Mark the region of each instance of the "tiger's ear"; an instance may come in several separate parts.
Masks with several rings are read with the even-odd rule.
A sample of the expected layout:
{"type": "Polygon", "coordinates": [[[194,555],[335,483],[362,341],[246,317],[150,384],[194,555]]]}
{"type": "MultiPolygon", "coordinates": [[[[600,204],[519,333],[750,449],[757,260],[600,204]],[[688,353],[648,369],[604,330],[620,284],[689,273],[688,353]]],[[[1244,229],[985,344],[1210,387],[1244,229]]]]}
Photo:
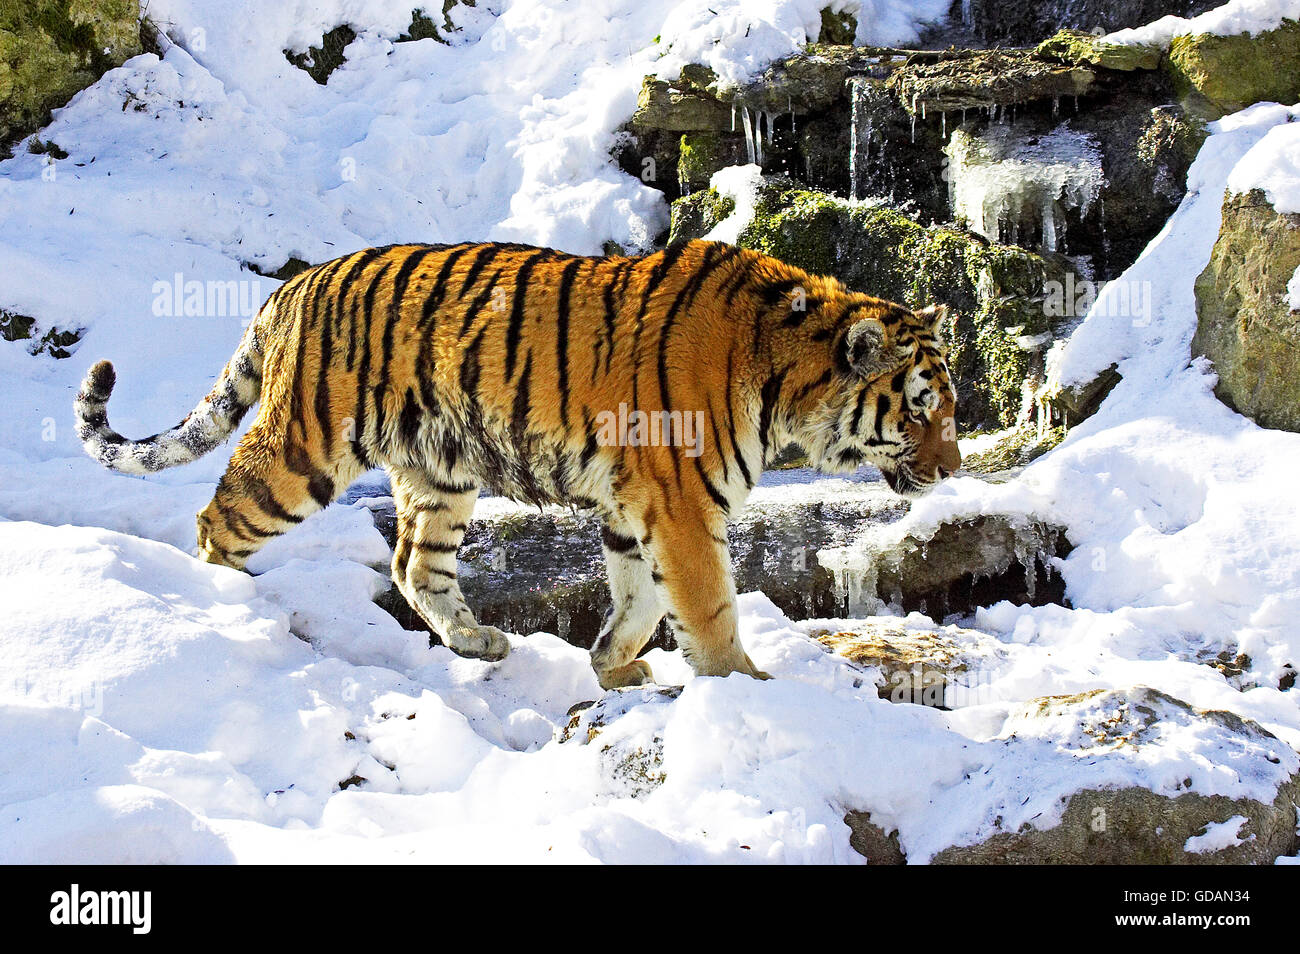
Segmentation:
{"type": "Polygon", "coordinates": [[[894,346],[884,325],[876,319],[862,319],[852,324],[843,339],[841,354],[837,356],[837,362],[844,369],[864,379],[877,376],[894,368],[905,360],[906,355],[894,346]]]}
{"type": "Polygon", "coordinates": [[[947,339],[950,326],[950,312],[947,304],[935,304],[914,312],[914,314],[924,327],[937,337],[947,339]]]}

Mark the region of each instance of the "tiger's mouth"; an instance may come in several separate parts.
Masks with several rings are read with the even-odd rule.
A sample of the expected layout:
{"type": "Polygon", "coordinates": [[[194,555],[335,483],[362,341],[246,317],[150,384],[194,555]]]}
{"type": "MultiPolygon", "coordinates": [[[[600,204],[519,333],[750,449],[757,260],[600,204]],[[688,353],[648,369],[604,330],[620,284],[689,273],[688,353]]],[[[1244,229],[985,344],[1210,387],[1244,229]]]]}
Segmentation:
{"type": "Polygon", "coordinates": [[[881,468],[881,472],[886,482],[894,492],[908,499],[914,499],[924,496],[940,482],[936,479],[925,481],[919,480],[911,469],[905,465],[901,465],[894,469],[881,468]]]}

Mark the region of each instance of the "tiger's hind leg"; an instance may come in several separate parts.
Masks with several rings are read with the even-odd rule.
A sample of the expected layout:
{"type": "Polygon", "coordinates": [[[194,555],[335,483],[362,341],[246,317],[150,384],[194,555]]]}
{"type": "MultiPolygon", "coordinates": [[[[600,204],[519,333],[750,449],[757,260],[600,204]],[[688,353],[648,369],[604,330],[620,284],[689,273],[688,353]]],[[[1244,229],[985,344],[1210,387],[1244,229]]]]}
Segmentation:
{"type": "Polygon", "coordinates": [[[364,469],[349,453],[341,453],[326,461],[320,461],[320,452],[309,452],[299,426],[288,436],[277,439],[276,433],[260,419],[240,441],[210,503],[197,517],[198,556],[205,561],[243,570],[247,560],[271,539],[287,531],[334,500],[364,469]]]}
{"type": "Polygon", "coordinates": [[[602,545],[606,560],[612,604],[608,617],[591,651],[592,664],[602,688],[609,689],[653,682],[653,674],[648,663],[636,657],[651,637],[664,614],[648,561],[644,558],[637,538],[629,532],[633,528],[620,524],[616,530],[607,523],[602,529],[602,545]]]}
{"type": "Polygon", "coordinates": [[[456,555],[477,497],[478,486],[444,484],[415,469],[390,468],[398,521],[396,546],[392,563],[393,581],[414,610],[437,632],[447,646],[458,655],[494,661],[505,659],[511,647],[506,633],[497,628],[477,623],[458,586],[456,555]]]}

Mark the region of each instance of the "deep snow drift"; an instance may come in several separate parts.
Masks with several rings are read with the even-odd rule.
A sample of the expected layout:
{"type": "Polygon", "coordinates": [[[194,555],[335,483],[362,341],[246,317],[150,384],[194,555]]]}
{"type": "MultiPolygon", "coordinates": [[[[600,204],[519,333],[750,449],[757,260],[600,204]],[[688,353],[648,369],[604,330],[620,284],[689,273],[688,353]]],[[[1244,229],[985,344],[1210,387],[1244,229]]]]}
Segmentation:
{"type": "MultiPolygon", "coordinates": [[[[1207,369],[1187,359],[1195,318],[1191,283],[1210,255],[1225,187],[1260,182],[1291,202],[1296,111],[1265,105],[1220,120],[1191,173],[1191,191],[1178,213],[1121,281],[1152,283],[1152,313],[1135,320],[1101,298],[1054,365],[1064,381],[1118,362],[1124,379],[1099,413],[1011,484],[957,478],[917,505],[896,532],[957,513],[1031,512],[1065,524],[1078,547],[1061,567],[1075,608],[991,606],[970,622],[999,637],[968,706],[950,712],[883,702],[861,672],[826,653],[758,593],[742,597],[742,633],[752,658],[776,680],[693,680],[679,656],[653,653],[659,679],[686,685],[678,697],[649,689],[623,695],[599,746],[560,740],[573,704],[601,697],[585,653],[545,633],[518,636],[504,664],[463,661],[374,607],[389,553],[364,506],[333,506],[259,553],[249,576],[193,560],[194,515],[208,500],[227,453],[144,480],[108,474],[82,455],[71,426],[71,397],[87,364],[105,356],[119,366],[112,420],[123,433],[144,435],[175,423],[212,384],[249,315],[175,314],[175,286],[236,281],[256,306],[276,285],[240,265],[275,269],[291,255],[315,262],[367,245],[400,240],[512,239],[594,253],[606,239],[644,246],[667,220],[661,197],[607,161],[614,127],[631,112],[642,73],[702,60],[726,76],[743,77],[815,34],[822,0],[646,2],[527,0],[457,9],[454,43],[394,43],[410,11],[373,0],[307,0],[292,4],[154,0],[149,11],[185,45],[135,59],[81,94],[41,134],[70,153],[52,165],[22,150],[0,168],[0,307],[87,332],[71,360],[32,357],[19,342],[0,346],[0,599],[5,607],[0,680],[0,861],[601,860],[857,861],[841,816],[854,807],[897,829],[910,859],[1059,817],[1060,797],[1084,786],[1132,785],[1266,798],[1296,752],[1259,748],[1174,718],[1139,759],[1023,716],[1024,701],[1045,694],[1148,685],[1200,707],[1230,709],[1300,746],[1298,696],[1277,689],[1283,665],[1300,659],[1300,513],[1290,478],[1300,464],[1300,435],[1261,430],[1215,401],[1207,369]],[[326,87],[287,64],[280,50],[304,47],[343,19],[368,25],[326,87]],[[1223,650],[1248,652],[1256,663],[1244,691],[1202,663],[1223,650]],[[659,752],[653,784],[626,769],[659,752]]],[[[871,0],[858,41],[905,43],[946,1],[871,0]]],[[[1236,837],[1227,829],[1205,833],[1200,849],[1236,837]]]]}

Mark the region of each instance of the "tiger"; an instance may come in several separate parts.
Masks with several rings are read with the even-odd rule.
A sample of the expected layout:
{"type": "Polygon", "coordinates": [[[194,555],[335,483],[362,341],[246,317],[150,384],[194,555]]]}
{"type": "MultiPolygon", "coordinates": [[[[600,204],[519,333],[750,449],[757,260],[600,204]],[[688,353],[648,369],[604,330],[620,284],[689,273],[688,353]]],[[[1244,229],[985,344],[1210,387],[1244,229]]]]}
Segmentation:
{"type": "Polygon", "coordinates": [[[653,671],[639,655],[665,617],[691,670],[700,675],[765,677],[742,647],[726,529],[765,468],[793,444],[823,473],[846,474],[873,463],[896,493],[912,498],[928,491],[960,466],[942,304],[918,310],[849,290],[835,278],[813,275],[757,251],[698,239],[642,256],[585,257],[516,243],[406,244],[361,250],[307,270],[278,286],[255,315],[213,388],[177,426],[143,440],[128,440],[110,428],[106,407],[117,377],[109,361],[91,367],[74,402],[79,437],[89,455],[111,470],[139,476],[191,462],[225,442],[255,403],[261,405],[197,522],[197,554],[204,561],[237,569],[270,540],[331,503],[358,478],[377,466],[388,471],[398,522],[391,569],[394,585],[446,646],[461,656],[499,662],[510,652],[510,634],[476,621],[457,584],[457,552],[481,489],[532,505],[563,504],[597,516],[612,604],[589,655],[604,690],[654,682],[653,671]],[[604,426],[620,407],[671,423],[689,414],[702,424],[691,445],[604,426]]]}

